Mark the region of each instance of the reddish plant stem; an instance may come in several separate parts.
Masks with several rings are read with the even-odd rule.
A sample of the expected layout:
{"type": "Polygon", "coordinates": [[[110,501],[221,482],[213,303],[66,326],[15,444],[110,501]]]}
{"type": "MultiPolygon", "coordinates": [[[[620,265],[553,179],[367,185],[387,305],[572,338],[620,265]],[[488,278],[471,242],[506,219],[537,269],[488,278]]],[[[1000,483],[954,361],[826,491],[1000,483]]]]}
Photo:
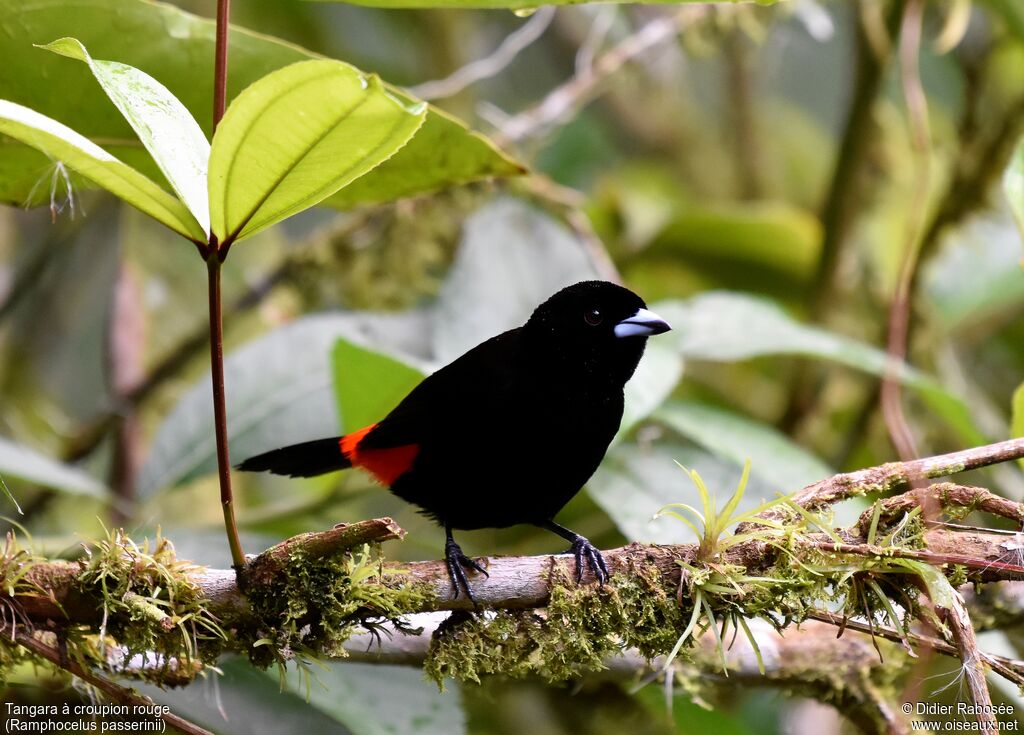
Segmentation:
{"type": "Polygon", "coordinates": [[[919,59],[924,8],[922,0],[911,0],[907,4],[900,30],[899,47],[902,86],[907,107],[916,170],[912,205],[907,217],[904,252],[899,278],[890,309],[887,352],[889,358],[881,389],[881,407],[892,442],[903,461],[909,461],[919,456],[915,438],[903,411],[900,383],[897,376],[898,369],[907,355],[911,304],[911,287],[918,264],[920,237],[927,210],[927,198],[930,180],[929,151],[930,137],[927,116],[927,103],[920,76],[919,59]]]}
{"type": "Polygon", "coordinates": [[[207,260],[211,349],[211,373],[213,396],[215,432],[220,492],[226,530],[234,568],[238,571],[244,567],[245,559],[238,533],[234,510],[228,442],[225,386],[223,360],[223,327],[221,313],[221,293],[220,286],[221,258],[216,249],[212,249],[207,260]]]}
{"type": "Polygon", "coordinates": [[[847,554],[866,557],[906,559],[919,560],[940,568],[946,565],[958,565],[973,569],[987,570],[991,569],[1014,574],[1024,574],[1024,566],[1015,564],[976,558],[968,555],[949,553],[935,553],[924,550],[908,549],[879,546],[871,544],[836,543],[829,540],[815,539],[797,542],[798,546],[839,554],[847,554]]]}
{"type": "MultiPolygon", "coordinates": [[[[244,568],[245,558],[239,536],[235,514],[231,481],[227,426],[227,417],[223,359],[223,327],[220,283],[221,265],[227,254],[230,242],[219,243],[216,235],[211,234],[204,256],[207,262],[208,274],[211,368],[216,447],[220,493],[226,533],[231,553],[233,567],[238,574],[244,568]]],[[[226,105],[227,71],[230,0],[217,0],[213,125],[214,132],[223,117],[226,105]]]]}
{"type": "Polygon", "coordinates": [[[226,93],[230,0],[218,0],[217,7],[214,94],[213,125],[214,133],[224,115],[226,107],[226,93]]]}
{"type": "MultiPolygon", "coordinates": [[[[902,633],[876,624],[871,625],[823,610],[813,610],[806,613],[806,618],[830,624],[840,629],[840,636],[847,629],[887,639],[897,643],[908,641],[917,645],[920,650],[933,650],[958,659],[960,654],[956,647],[934,636],[913,632],[902,633]]],[[[1000,675],[1019,686],[1024,686],[1024,669],[1019,661],[996,655],[985,653],[984,660],[1000,675]]],[[[921,701],[904,699],[903,701],[921,701]]]]}

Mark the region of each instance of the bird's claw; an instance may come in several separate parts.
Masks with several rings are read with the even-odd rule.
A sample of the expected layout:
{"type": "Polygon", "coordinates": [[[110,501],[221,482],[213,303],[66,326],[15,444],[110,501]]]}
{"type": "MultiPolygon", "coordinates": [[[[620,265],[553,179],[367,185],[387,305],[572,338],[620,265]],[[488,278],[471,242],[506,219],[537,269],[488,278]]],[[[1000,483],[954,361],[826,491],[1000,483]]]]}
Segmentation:
{"type": "Polygon", "coordinates": [[[609,571],[601,553],[589,540],[582,536],[577,536],[570,548],[566,553],[570,553],[574,555],[576,566],[576,581],[577,585],[582,583],[584,563],[588,567],[602,587],[609,578],[609,571]]]}
{"type": "Polygon", "coordinates": [[[445,551],[445,558],[449,576],[454,592],[451,599],[457,599],[461,590],[476,607],[477,602],[472,592],[465,569],[469,568],[481,573],[486,577],[490,577],[485,568],[473,559],[464,554],[458,544],[450,539],[446,542],[445,551]]]}

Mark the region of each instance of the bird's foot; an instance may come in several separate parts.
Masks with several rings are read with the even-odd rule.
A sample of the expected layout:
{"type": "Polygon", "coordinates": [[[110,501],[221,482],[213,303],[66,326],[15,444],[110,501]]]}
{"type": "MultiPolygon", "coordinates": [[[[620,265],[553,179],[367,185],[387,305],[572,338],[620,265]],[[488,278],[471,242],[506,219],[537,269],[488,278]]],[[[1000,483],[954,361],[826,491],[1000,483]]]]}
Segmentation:
{"type": "Polygon", "coordinates": [[[445,549],[445,558],[450,581],[454,590],[453,599],[457,599],[461,590],[475,606],[477,602],[471,590],[465,569],[468,568],[484,574],[485,578],[489,576],[488,572],[477,562],[464,554],[459,546],[453,539],[449,538],[446,542],[445,549]]]}
{"type": "Polygon", "coordinates": [[[566,553],[570,553],[574,555],[576,566],[576,581],[578,586],[582,581],[584,564],[588,567],[601,586],[609,580],[609,571],[601,553],[589,540],[582,536],[577,535],[570,548],[566,553]]]}

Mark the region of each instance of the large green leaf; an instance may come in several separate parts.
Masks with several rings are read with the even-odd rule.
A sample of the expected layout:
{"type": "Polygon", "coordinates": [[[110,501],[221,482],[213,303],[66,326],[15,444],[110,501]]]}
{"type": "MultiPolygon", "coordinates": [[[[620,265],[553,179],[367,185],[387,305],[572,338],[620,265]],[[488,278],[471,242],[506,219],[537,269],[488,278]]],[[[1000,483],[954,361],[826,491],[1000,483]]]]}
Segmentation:
{"type": "Polygon", "coordinates": [[[214,680],[195,683],[191,686],[176,689],[160,688],[147,683],[135,683],[139,689],[159,703],[168,705],[175,713],[220,735],[279,735],[283,733],[330,733],[334,735],[350,735],[350,731],[338,722],[336,718],[311,703],[305,696],[305,692],[282,691],[278,680],[255,668],[244,658],[231,655],[217,665],[223,673],[214,680]]]}
{"type": "Polygon", "coordinates": [[[935,314],[935,322],[948,332],[971,334],[977,325],[1006,314],[1012,314],[1024,304],[1024,278],[1021,273],[1021,237],[1005,209],[972,217],[944,237],[941,249],[923,267],[922,290],[935,314]]]}
{"type": "MultiPolygon", "coordinates": [[[[467,183],[487,177],[513,176],[526,173],[527,169],[498,151],[488,139],[470,130],[458,119],[433,106],[428,106],[428,112],[422,126],[410,142],[369,174],[361,177],[329,198],[325,204],[342,209],[361,204],[383,202],[437,189],[441,187],[467,183]]],[[[391,88],[392,93],[399,99],[412,101],[406,96],[391,88]]]]}
{"type": "MultiPolygon", "coordinates": [[[[225,361],[229,438],[232,458],[236,461],[273,448],[305,440],[339,434],[332,384],[331,351],[339,337],[405,356],[411,362],[426,355],[427,318],[421,311],[394,316],[359,313],[304,317],[260,337],[229,354],[225,361]]],[[[176,486],[216,470],[210,378],[206,376],[184,394],[159,427],[138,480],[139,497],[147,498],[161,489],[176,486]]]]}
{"type": "Polygon", "coordinates": [[[146,176],[127,165],[73,130],[57,121],[28,108],[6,100],[0,100],[0,133],[38,150],[53,160],[56,165],[65,165],[187,238],[202,242],[206,239],[202,228],[183,203],[167,192],[146,176]]]}
{"type": "MultiPolygon", "coordinates": [[[[160,81],[189,111],[209,137],[212,127],[212,89],[215,23],[166,4],[144,0],[34,0],[30,3],[0,2],[0,96],[37,110],[99,141],[108,151],[156,179],[161,174],[119,112],[95,92],[95,82],[85,65],[75,69],[64,60],[32,47],[63,36],[75,36],[98,58],[112,58],[143,71],[160,81]],[[59,80],[59,94],[53,92],[55,80],[59,80]]],[[[400,152],[329,199],[328,204],[345,207],[370,202],[378,202],[481,178],[519,174],[524,170],[485,139],[432,106],[420,131],[400,152]]],[[[321,57],[292,44],[235,27],[230,34],[228,91],[229,99],[265,75],[290,64],[321,57]]],[[[45,186],[33,190],[49,163],[45,157],[9,140],[0,140],[0,201],[18,204],[46,202],[45,186]]],[[[389,88],[397,97],[406,100],[395,88],[389,88]]]]}
{"type": "Polygon", "coordinates": [[[381,419],[425,377],[425,373],[405,360],[389,356],[355,343],[342,337],[335,344],[332,355],[335,394],[343,431],[348,432],[367,426],[381,419]]]}
{"type": "Polygon", "coordinates": [[[790,492],[832,475],[833,471],[827,464],[771,426],[718,407],[694,401],[674,400],[664,405],[654,413],[653,418],[718,456],[740,464],[749,459],[751,463],[751,474],[783,492],[790,492]]]}
{"type": "MultiPolygon", "coordinates": [[[[885,376],[889,359],[884,351],[845,336],[798,322],[773,302],[742,293],[717,291],[702,294],[685,301],[665,301],[652,307],[673,325],[673,331],[660,337],[674,342],[684,358],[729,362],[770,355],[795,355],[832,361],[879,376],[885,376]]],[[[918,391],[928,406],[956,431],[962,440],[971,444],[984,443],[986,439],[976,427],[964,402],[944,389],[932,378],[902,363],[896,374],[902,382],[918,391]]]]}
{"type": "MultiPolygon", "coordinates": [[[[416,668],[377,664],[331,663],[326,670],[313,669],[313,681],[308,689],[308,699],[313,706],[334,718],[356,735],[459,735],[466,731],[465,715],[462,710],[459,687],[451,687],[443,693],[416,668]]],[[[289,678],[293,688],[304,694],[302,678],[293,673],[289,678]]]]}
{"type": "MultiPolygon", "coordinates": [[[[884,374],[887,358],[883,351],[850,338],[819,328],[798,322],[773,302],[744,293],[717,291],[701,294],[686,301],[665,301],[652,307],[673,325],[674,330],[664,337],[674,340],[683,357],[716,361],[734,361],[766,355],[789,354],[828,359],[875,374],[884,374]]],[[[910,381],[923,380],[923,376],[904,367],[903,374],[910,381]]]]}
{"type": "Polygon", "coordinates": [[[347,64],[330,60],[312,60],[293,64],[270,74],[251,85],[231,103],[214,137],[209,164],[211,228],[220,241],[241,239],[316,204],[388,159],[414,135],[426,116],[425,103],[407,106],[387,91],[376,76],[365,76],[347,64]]]}
{"type": "Polygon", "coordinates": [[[198,124],[182,103],[159,82],[138,69],[118,62],[92,59],[84,46],[75,38],[61,38],[43,47],[58,54],[86,63],[107,95],[129,123],[174,190],[190,210],[205,232],[209,233],[209,213],[207,183],[207,167],[210,155],[210,145],[198,124]]]}
{"type": "Polygon", "coordinates": [[[671,394],[683,376],[683,359],[670,343],[661,341],[656,337],[649,340],[644,355],[634,375],[626,385],[624,392],[625,402],[623,416],[617,438],[619,439],[658,408],[671,394]]]}
{"type": "Polygon", "coordinates": [[[600,277],[586,246],[580,238],[545,213],[517,199],[500,197],[474,213],[465,223],[458,254],[438,297],[433,344],[437,362],[447,363],[482,341],[524,323],[538,304],[563,287],[581,281],[600,277]]]}
{"type": "Polygon", "coordinates": [[[144,684],[141,689],[157,701],[171,706],[173,711],[222,735],[269,735],[301,732],[362,735],[460,735],[467,730],[460,691],[456,686],[443,693],[416,668],[342,662],[317,662],[316,666],[305,665],[301,674],[291,665],[282,691],[276,669],[261,673],[241,657],[230,657],[221,666],[224,675],[218,678],[217,696],[204,696],[192,689],[167,690],[144,684]]]}
{"type": "Polygon", "coordinates": [[[74,494],[103,498],[107,495],[106,487],[100,482],[83,471],[51,459],[29,448],[0,437],[0,471],[7,479],[16,478],[35,484],[74,494]]]}
{"type": "Polygon", "coordinates": [[[657,235],[639,257],[667,255],[705,263],[713,267],[722,263],[748,263],[795,281],[806,281],[814,272],[820,252],[821,227],[817,218],[811,213],[781,202],[745,203],[730,205],[700,206],[690,204],[657,235]]]}

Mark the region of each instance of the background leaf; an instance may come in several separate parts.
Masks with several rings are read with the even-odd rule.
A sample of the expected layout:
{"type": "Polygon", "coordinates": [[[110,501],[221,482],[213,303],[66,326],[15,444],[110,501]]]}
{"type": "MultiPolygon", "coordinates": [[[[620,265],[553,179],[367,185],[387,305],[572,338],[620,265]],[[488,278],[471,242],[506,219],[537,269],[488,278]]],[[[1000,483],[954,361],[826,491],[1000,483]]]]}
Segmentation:
{"type": "Polygon", "coordinates": [[[640,422],[648,416],[669,397],[683,376],[683,359],[671,345],[656,338],[649,339],[642,359],[634,375],[626,385],[624,390],[625,402],[623,416],[617,438],[621,438],[640,422]]]}
{"type": "Polygon", "coordinates": [[[293,64],[256,81],[231,103],[214,137],[209,164],[210,203],[213,233],[222,241],[244,238],[319,202],[383,162],[408,142],[425,119],[425,105],[407,106],[385,90],[376,76],[366,77],[349,65],[329,60],[314,60],[293,64]]]}
{"type": "Polygon", "coordinates": [[[751,462],[751,474],[782,492],[791,492],[834,474],[832,468],[773,427],[725,409],[696,401],[673,400],[664,404],[653,414],[652,419],[700,445],[717,456],[728,459],[741,466],[748,458],[751,462]]]}
{"type": "MultiPolygon", "coordinates": [[[[674,519],[665,517],[654,519],[656,513],[670,503],[693,502],[698,492],[679,465],[698,472],[722,505],[734,491],[742,473],[742,468],[693,446],[669,440],[662,440],[652,445],[623,442],[612,449],[587,485],[588,494],[612,519],[622,534],[631,541],[674,544],[694,541],[692,529],[674,519]]],[[[775,489],[752,474],[740,507],[741,511],[751,508],[774,496],[775,489]]]]}
{"type": "Polygon", "coordinates": [[[75,38],[62,38],[47,44],[43,48],[83,62],[88,66],[107,95],[129,123],[171,186],[195,217],[206,234],[210,232],[210,224],[207,185],[207,168],[210,152],[210,144],[190,113],[168,89],[147,74],[126,64],[92,59],[84,46],[75,38]]]}
{"type": "MultiPolygon", "coordinates": [[[[65,36],[75,36],[97,57],[118,59],[158,79],[191,113],[208,136],[213,125],[211,108],[214,47],[214,23],[166,4],[144,0],[79,0],[72,5],[62,0],[40,0],[30,3],[0,3],[0,29],[18,29],[15,33],[0,32],[0,97],[26,105],[104,142],[113,154],[156,179],[160,172],[139,144],[123,117],[95,93],[88,69],[69,69],[67,63],[31,46],[65,36]],[[47,80],[61,79],[61,95],[49,94],[47,80]]],[[[451,116],[429,106],[425,125],[404,150],[327,202],[340,207],[381,201],[487,177],[522,174],[523,168],[451,116]]],[[[278,68],[320,56],[290,43],[233,26],[230,37],[228,100],[252,83],[278,68]]],[[[46,191],[33,192],[47,159],[8,140],[0,140],[0,200],[20,205],[46,202],[46,191]]],[[[388,87],[392,94],[407,100],[396,88],[388,87]]]]}
{"type": "Polygon", "coordinates": [[[465,221],[459,252],[437,299],[433,345],[436,360],[444,365],[484,340],[525,323],[536,306],[563,287],[581,281],[597,278],[597,271],[582,241],[547,215],[517,199],[500,197],[475,213],[465,221]]]}
{"type": "Polygon", "coordinates": [[[0,437],[0,470],[8,479],[16,478],[35,484],[78,495],[85,495],[101,499],[107,497],[107,490],[104,484],[83,471],[51,459],[30,448],[0,437]]]}
{"type": "Polygon", "coordinates": [[[923,291],[943,328],[950,332],[968,333],[988,320],[1004,315],[1011,315],[1024,304],[1024,278],[1021,271],[1021,235],[1005,210],[987,213],[971,219],[944,239],[942,250],[929,262],[922,273],[923,291]]]}
{"type": "MultiPolygon", "coordinates": [[[[881,377],[887,373],[887,357],[884,351],[845,336],[798,322],[772,301],[741,293],[719,291],[703,293],[686,301],[670,301],[657,303],[653,308],[674,326],[663,338],[673,342],[685,359],[731,362],[769,355],[795,355],[832,361],[881,377]]],[[[963,441],[973,444],[984,443],[985,437],[976,427],[964,402],[944,389],[932,378],[905,364],[898,374],[902,382],[918,391],[926,404],[960,435],[963,441]]]]}
{"type": "MultiPolygon", "coordinates": [[[[51,159],[54,165],[65,165],[189,239],[204,241],[205,235],[196,220],[182,203],[144,175],[119,160],[66,126],[33,110],[5,100],[0,100],[0,133],[34,148],[51,159]]],[[[49,188],[43,187],[44,192],[49,195],[49,188]]]]}
{"type": "MultiPolygon", "coordinates": [[[[333,717],[356,735],[459,735],[466,732],[466,718],[461,707],[461,695],[458,687],[449,687],[442,693],[433,682],[428,682],[418,668],[386,665],[351,663],[334,663],[325,671],[315,670],[309,698],[312,705],[333,717]]],[[[303,691],[300,679],[293,672],[290,680],[294,691],[303,691]]]]}
{"type": "MultiPolygon", "coordinates": [[[[340,337],[387,347],[393,352],[411,355],[424,354],[428,348],[423,339],[427,317],[418,311],[402,315],[342,314],[305,317],[271,332],[230,353],[225,359],[230,447],[236,461],[283,445],[340,434],[332,387],[331,350],[340,337]]],[[[142,498],[216,470],[209,374],[187,391],[159,427],[138,480],[138,492],[142,498]]]]}
{"type": "MultiPolygon", "coordinates": [[[[766,355],[789,354],[830,360],[880,376],[885,373],[886,357],[884,351],[847,337],[796,321],[772,301],[736,292],[705,292],[686,301],[661,302],[652,307],[672,324],[674,330],[666,335],[686,358],[716,361],[734,361],[766,355]]],[[[916,383],[922,381],[921,374],[904,369],[904,377],[907,382],[916,383]]]]}
{"type": "Polygon", "coordinates": [[[335,343],[332,353],[334,388],[342,429],[346,433],[372,424],[380,420],[392,409],[425,377],[425,373],[406,362],[356,344],[342,337],[335,343]]]}
{"type": "Polygon", "coordinates": [[[732,288],[757,283],[763,289],[784,297],[809,280],[817,266],[822,235],[820,221],[809,212],[781,202],[723,203],[708,207],[688,202],[680,206],[682,210],[653,237],[649,245],[625,260],[624,272],[651,300],[673,295],[658,274],[683,260],[689,269],[710,277],[726,275],[732,288]]]}
{"type": "Polygon", "coordinates": [[[282,691],[277,680],[254,668],[243,658],[234,655],[218,664],[224,673],[216,679],[197,682],[194,686],[181,689],[161,689],[148,684],[139,684],[138,688],[157,702],[170,706],[174,712],[220,735],[274,735],[303,732],[345,735],[350,732],[335,718],[306,700],[304,689],[297,691],[282,691]]]}

